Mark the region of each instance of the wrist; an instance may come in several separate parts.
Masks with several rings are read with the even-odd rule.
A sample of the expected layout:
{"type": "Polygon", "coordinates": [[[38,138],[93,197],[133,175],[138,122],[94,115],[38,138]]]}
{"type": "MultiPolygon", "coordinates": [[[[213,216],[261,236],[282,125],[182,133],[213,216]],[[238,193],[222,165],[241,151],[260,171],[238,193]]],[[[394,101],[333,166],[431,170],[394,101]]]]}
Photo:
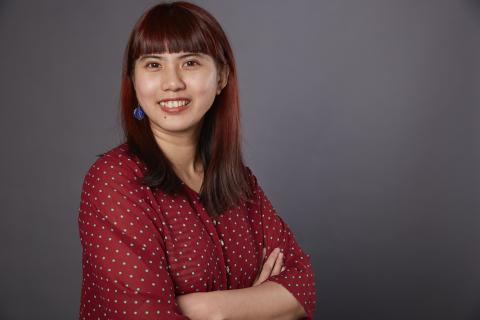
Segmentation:
{"type": "Polygon", "coordinates": [[[219,290],[215,291],[208,292],[206,303],[206,307],[208,310],[210,315],[209,319],[214,320],[226,320],[229,318],[227,313],[228,309],[226,308],[227,304],[225,302],[225,296],[228,290],[219,290]]]}

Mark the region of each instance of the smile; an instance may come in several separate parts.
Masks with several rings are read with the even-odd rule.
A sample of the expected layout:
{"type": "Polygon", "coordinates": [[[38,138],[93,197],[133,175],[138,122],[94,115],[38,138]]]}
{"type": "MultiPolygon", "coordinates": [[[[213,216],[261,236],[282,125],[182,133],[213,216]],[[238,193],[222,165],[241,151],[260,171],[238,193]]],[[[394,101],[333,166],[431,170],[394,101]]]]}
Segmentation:
{"type": "Polygon", "coordinates": [[[189,108],[190,106],[190,101],[188,100],[173,100],[175,101],[170,101],[160,102],[159,104],[161,108],[161,110],[167,113],[171,114],[175,114],[179,113],[184,110],[189,108]]]}
{"type": "Polygon", "coordinates": [[[171,100],[169,101],[164,101],[160,102],[160,105],[164,107],[171,108],[175,108],[180,107],[186,105],[191,101],[187,100],[171,100]]]}

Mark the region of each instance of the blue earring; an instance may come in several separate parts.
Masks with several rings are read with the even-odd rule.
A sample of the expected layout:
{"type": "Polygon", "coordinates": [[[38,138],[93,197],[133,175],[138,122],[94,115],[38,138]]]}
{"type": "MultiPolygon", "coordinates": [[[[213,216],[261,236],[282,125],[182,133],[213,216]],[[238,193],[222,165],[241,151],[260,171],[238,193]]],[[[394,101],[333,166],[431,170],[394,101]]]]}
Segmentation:
{"type": "Polygon", "coordinates": [[[134,109],[133,113],[134,117],[138,120],[142,120],[145,116],[145,114],[141,106],[140,105],[134,109]]]}

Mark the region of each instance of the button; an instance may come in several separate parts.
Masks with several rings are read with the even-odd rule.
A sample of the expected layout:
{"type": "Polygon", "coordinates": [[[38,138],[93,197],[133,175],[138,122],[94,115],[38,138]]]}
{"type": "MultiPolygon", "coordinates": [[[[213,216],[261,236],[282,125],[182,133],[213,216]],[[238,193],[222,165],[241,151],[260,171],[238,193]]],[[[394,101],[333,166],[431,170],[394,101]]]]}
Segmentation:
{"type": "Polygon", "coordinates": [[[224,242],[221,238],[220,241],[220,242],[222,246],[224,246],[224,242]]]}
{"type": "Polygon", "coordinates": [[[228,274],[230,274],[230,270],[228,266],[226,266],[226,270],[228,274]]]}
{"type": "Polygon", "coordinates": [[[214,219],[213,220],[213,224],[216,225],[217,225],[217,221],[214,219]]]}

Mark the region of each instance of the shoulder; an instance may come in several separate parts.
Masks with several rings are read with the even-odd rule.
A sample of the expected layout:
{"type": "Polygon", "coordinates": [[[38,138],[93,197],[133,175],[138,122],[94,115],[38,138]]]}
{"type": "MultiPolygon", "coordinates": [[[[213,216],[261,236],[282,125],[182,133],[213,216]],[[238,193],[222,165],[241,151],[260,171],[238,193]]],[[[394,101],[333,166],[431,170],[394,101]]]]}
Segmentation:
{"type": "Polygon", "coordinates": [[[101,185],[104,186],[110,184],[122,184],[122,186],[128,184],[135,184],[136,181],[142,177],[146,168],[143,162],[129,151],[127,143],[122,143],[97,156],[97,158],[89,167],[84,177],[84,188],[86,184],[92,187],[101,185]]]}
{"type": "Polygon", "coordinates": [[[246,170],[250,186],[253,193],[255,199],[259,201],[260,197],[263,193],[263,191],[260,186],[256,176],[253,171],[249,166],[245,166],[245,170],[246,170]]]}
{"type": "Polygon", "coordinates": [[[113,224],[126,222],[128,218],[134,217],[135,221],[145,221],[138,219],[149,218],[154,211],[152,204],[152,194],[150,188],[142,184],[140,179],[143,175],[144,165],[137,157],[130,155],[125,144],[114,147],[99,156],[90,166],[84,177],[81,193],[80,212],[80,218],[83,223],[99,218],[103,220],[109,220],[113,224]]]}
{"type": "Polygon", "coordinates": [[[255,187],[257,184],[257,180],[255,175],[252,170],[249,166],[245,165],[244,168],[249,181],[252,187],[255,187]]]}

